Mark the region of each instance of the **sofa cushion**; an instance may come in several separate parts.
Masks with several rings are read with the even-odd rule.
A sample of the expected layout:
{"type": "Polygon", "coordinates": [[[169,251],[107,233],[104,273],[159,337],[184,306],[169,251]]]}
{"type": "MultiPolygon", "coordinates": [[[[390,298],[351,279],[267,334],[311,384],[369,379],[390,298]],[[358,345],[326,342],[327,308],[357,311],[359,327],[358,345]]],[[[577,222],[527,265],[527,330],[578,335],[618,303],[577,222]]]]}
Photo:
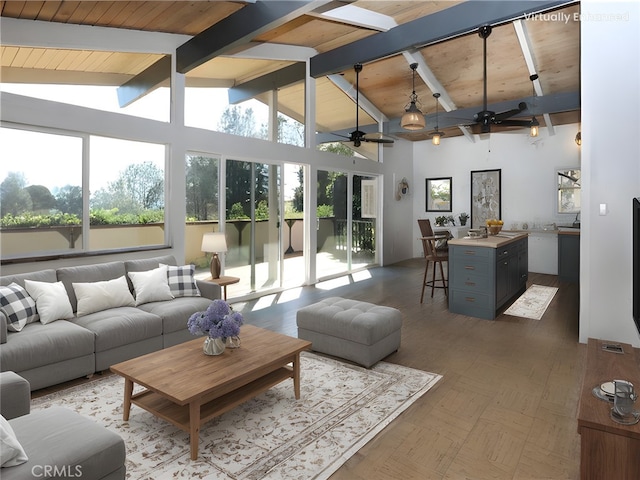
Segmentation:
{"type": "Polygon", "coordinates": [[[95,353],[100,352],[125,345],[132,344],[139,341],[160,336],[162,332],[162,320],[158,316],[134,307],[118,307],[104,310],[73,319],[73,323],[95,333],[95,353]]]}
{"type": "Polygon", "coordinates": [[[11,371],[20,372],[60,362],[70,359],[94,354],[95,334],[66,320],[59,320],[45,325],[39,322],[27,324],[20,333],[9,333],[7,343],[3,344],[0,350],[0,365],[3,371],[11,371]]]}
{"type": "Polygon", "coordinates": [[[13,429],[9,423],[4,417],[0,415],[0,466],[3,468],[16,466],[28,461],[28,458],[22,446],[18,440],[13,429]]]}
{"type": "Polygon", "coordinates": [[[128,274],[134,287],[135,295],[135,302],[136,306],[146,303],[156,301],[170,300],[174,298],[168,285],[167,270],[167,266],[165,265],[148,271],[140,272],[129,272],[128,274]]]}
{"type": "Polygon", "coordinates": [[[3,470],[2,475],[3,480],[47,478],[45,465],[52,469],[56,467],[64,473],[54,478],[68,478],[87,479],[110,478],[111,473],[121,470],[125,462],[126,453],[125,444],[119,435],[99,425],[94,421],[66,408],[58,407],[50,407],[9,421],[29,457],[29,461],[19,466],[3,470]]]}
{"type": "Polygon", "coordinates": [[[27,279],[44,282],[48,282],[52,283],[57,281],[56,271],[52,269],[47,269],[39,271],[21,274],[17,274],[0,277],[0,285],[6,286],[12,283],[16,283],[24,288],[25,284],[24,281],[27,279]]]}
{"type": "Polygon", "coordinates": [[[31,297],[35,300],[38,313],[42,324],[50,323],[60,319],[65,319],[73,317],[73,311],[66,291],[64,285],[60,282],[51,283],[47,282],[40,282],[26,279],[25,282],[25,287],[31,297]]]}
{"type": "Polygon", "coordinates": [[[77,316],[82,316],[91,313],[112,308],[123,306],[135,306],[135,301],[129,289],[127,281],[124,275],[116,279],[104,281],[84,283],[72,283],[77,300],[77,316]]]}
{"type": "Polygon", "coordinates": [[[199,290],[195,280],[195,265],[191,264],[192,265],[176,266],[167,265],[167,274],[169,287],[171,292],[174,297],[197,296],[201,296],[200,290],[199,290]]]}
{"type": "Polygon", "coordinates": [[[126,274],[124,263],[121,261],[90,265],[85,265],[73,267],[62,267],[57,270],[57,279],[63,283],[67,291],[74,313],[77,309],[77,300],[73,286],[73,283],[83,283],[103,281],[116,279],[126,274]]]}
{"type": "Polygon", "coordinates": [[[156,315],[162,318],[162,322],[163,334],[166,334],[187,329],[187,322],[189,318],[194,312],[206,310],[211,303],[211,300],[203,297],[180,297],[169,301],[147,303],[138,307],[140,309],[156,315]]]}
{"type": "Polygon", "coordinates": [[[39,319],[36,308],[35,302],[29,295],[25,289],[16,283],[13,283],[8,286],[0,287],[0,310],[6,317],[8,330],[18,332],[27,324],[39,319]]]}

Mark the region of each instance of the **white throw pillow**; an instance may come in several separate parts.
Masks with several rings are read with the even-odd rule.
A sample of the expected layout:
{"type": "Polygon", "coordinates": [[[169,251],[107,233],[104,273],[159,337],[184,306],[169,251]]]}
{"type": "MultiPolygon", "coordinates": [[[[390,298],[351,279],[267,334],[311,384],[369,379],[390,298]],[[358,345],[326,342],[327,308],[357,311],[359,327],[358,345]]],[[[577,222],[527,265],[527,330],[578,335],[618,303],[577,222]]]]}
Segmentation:
{"type": "Polygon", "coordinates": [[[38,313],[42,324],[47,324],[59,319],[73,318],[73,311],[65,288],[62,282],[56,282],[54,283],[25,280],[25,287],[30,296],[35,300],[38,313]]]}
{"type": "Polygon", "coordinates": [[[150,302],[169,300],[174,298],[169,288],[167,276],[167,266],[165,265],[149,271],[139,272],[127,272],[133,284],[135,293],[135,306],[150,302]]]}
{"type": "Polygon", "coordinates": [[[77,299],[77,311],[76,313],[78,317],[91,313],[123,306],[131,306],[135,305],[135,301],[129,289],[125,275],[112,280],[86,283],[72,283],[73,288],[77,299]]]}
{"type": "Polygon", "coordinates": [[[23,448],[19,442],[12,427],[4,417],[0,415],[0,457],[1,467],[10,467],[19,465],[29,460],[23,448]]]}

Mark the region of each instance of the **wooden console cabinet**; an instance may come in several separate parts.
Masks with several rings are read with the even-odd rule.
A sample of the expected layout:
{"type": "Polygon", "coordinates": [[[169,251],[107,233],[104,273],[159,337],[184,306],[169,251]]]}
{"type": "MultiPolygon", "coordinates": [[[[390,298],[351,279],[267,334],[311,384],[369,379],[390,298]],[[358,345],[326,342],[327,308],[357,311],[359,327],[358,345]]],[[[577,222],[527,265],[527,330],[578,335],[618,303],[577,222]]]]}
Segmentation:
{"type": "Polygon", "coordinates": [[[499,310],[510,300],[525,291],[528,274],[528,238],[526,233],[509,238],[492,236],[481,239],[457,239],[449,241],[449,310],[452,312],[485,319],[495,319],[499,310]]]}
{"type": "MultiPolygon", "coordinates": [[[[584,375],[578,413],[578,432],[581,437],[581,462],[580,466],[581,478],[597,480],[606,479],[640,479],[640,424],[627,426],[617,423],[610,418],[611,403],[596,398],[592,392],[594,386],[616,379],[627,380],[634,384],[636,391],[640,390],[640,351],[627,344],[622,344],[625,354],[619,354],[602,351],[602,343],[613,343],[589,338],[588,345],[586,368],[584,375]]],[[[640,409],[640,400],[636,404],[636,410],[640,409]]]]}

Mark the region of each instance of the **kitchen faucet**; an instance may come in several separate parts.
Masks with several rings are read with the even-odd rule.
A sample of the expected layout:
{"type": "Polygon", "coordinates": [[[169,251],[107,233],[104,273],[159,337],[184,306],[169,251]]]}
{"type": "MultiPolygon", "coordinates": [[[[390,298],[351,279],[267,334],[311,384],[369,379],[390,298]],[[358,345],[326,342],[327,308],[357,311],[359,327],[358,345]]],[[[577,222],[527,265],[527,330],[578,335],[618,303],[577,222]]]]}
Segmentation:
{"type": "Polygon", "coordinates": [[[575,227],[580,225],[580,218],[579,220],[580,215],[580,211],[578,211],[576,215],[576,217],[573,223],[574,228],[575,227]]]}

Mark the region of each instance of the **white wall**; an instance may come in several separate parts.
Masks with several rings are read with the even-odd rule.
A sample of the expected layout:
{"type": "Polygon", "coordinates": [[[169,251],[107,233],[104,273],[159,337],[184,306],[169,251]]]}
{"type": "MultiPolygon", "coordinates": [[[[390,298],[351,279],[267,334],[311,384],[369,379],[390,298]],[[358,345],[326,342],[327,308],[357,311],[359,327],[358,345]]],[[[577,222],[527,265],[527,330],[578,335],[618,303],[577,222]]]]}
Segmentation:
{"type": "Polygon", "coordinates": [[[383,217],[384,232],[383,251],[384,265],[390,264],[413,257],[412,250],[411,237],[415,220],[413,202],[419,191],[418,186],[413,176],[413,150],[412,143],[398,138],[392,147],[383,147],[384,159],[382,166],[384,174],[383,217]],[[398,184],[403,178],[407,179],[409,186],[409,193],[397,201],[396,196],[398,184]]]}
{"type": "Polygon", "coordinates": [[[582,139],[583,177],[584,181],[582,227],[589,234],[581,236],[581,279],[580,342],[586,342],[589,337],[630,343],[639,348],[640,338],[632,319],[632,282],[631,249],[632,233],[631,212],[632,198],[640,195],[640,130],[638,120],[640,106],[640,4],[636,2],[623,2],[582,0],[581,7],[583,18],[581,26],[582,139]],[[623,18],[604,21],[596,19],[597,14],[621,14],[623,18]],[[606,204],[607,215],[599,215],[599,204],[606,204]]]}
{"type": "MultiPolygon", "coordinates": [[[[470,172],[476,170],[501,169],[501,216],[505,223],[505,229],[511,228],[515,222],[520,227],[526,221],[531,229],[536,224],[541,227],[544,223],[572,224],[576,215],[557,214],[556,169],[564,167],[580,167],[580,149],[573,140],[580,127],[574,124],[555,127],[555,135],[549,136],[547,129],[542,128],[538,137],[532,139],[527,133],[492,133],[487,139],[474,136],[476,140],[474,144],[464,137],[445,138],[438,147],[427,141],[414,143],[414,182],[416,186],[413,197],[414,218],[430,218],[433,224],[436,216],[452,214],[458,223],[458,215],[462,212],[471,213],[470,198],[470,172]],[[426,212],[425,197],[425,178],[452,177],[452,213],[438,213],[426,212]]],[[[422,252],[417,221],[413,220],[413,257],[421,256],[422,252]]]]}

